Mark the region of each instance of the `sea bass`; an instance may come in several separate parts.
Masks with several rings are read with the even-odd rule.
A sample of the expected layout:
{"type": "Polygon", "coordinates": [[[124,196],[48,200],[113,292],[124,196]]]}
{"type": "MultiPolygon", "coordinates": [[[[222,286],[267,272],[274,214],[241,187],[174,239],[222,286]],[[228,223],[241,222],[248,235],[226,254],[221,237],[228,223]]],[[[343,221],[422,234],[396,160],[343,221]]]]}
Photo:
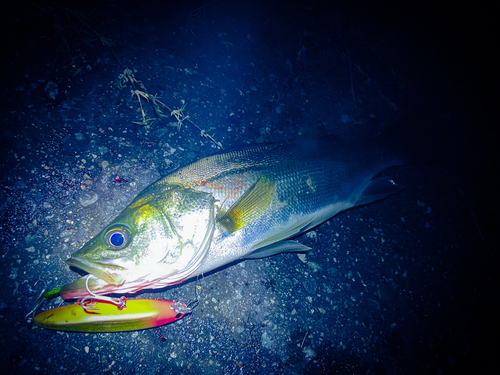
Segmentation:
{"type": "Polygon", "coordinates": [[[319,145],[315,143],[281,143],[252,146],[204,158],[178,170],[147,187],[118,216],[115,220],[89,241],[67,261],[69,265],[85,271],[94,276],[88,280],[82,278],[63,287],[61,294],[65,299],[78,298],[89,295],[88,288],[94,293],[131,293],[144,289],[160,288],[178,283],[239,260],[265,257],[284,252],[309,250],[309,248],[291,239],[328,220],[339,212],[384,198],[400,189],[389,177],[376,177],[379,173],[392,166],[403,164],[398,159],[389,155],[371,142],[362,142],[355,145],[336,141],[319,145]]]}

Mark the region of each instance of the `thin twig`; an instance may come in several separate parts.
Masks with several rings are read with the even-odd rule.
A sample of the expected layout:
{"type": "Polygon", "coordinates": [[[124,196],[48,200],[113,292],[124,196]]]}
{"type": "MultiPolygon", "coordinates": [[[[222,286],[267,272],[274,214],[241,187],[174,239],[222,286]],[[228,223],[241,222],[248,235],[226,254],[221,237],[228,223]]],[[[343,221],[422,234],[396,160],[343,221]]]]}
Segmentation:
{"type": "Polygon", "coordinates": [[[306,331],[306,332],[303,339],[300,347],[302,348],[303,346],[308,333],[308,331],[306,331]]]}

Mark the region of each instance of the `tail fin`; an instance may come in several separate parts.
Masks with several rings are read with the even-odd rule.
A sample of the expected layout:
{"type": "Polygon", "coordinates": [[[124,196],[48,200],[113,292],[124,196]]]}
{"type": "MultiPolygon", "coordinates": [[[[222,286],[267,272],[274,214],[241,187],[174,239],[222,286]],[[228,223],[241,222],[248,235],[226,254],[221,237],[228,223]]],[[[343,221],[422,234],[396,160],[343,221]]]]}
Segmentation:
{"type": "Polygon", "coordinates": [[[356,206],[364,205],[379,200],[383,199],[390,195],[395,193],[405,187],[403,185],[399,185],[394,182],[391,177],[381,177],[373,179],[365,190],[360,198],[356,203],[356,206]]]}

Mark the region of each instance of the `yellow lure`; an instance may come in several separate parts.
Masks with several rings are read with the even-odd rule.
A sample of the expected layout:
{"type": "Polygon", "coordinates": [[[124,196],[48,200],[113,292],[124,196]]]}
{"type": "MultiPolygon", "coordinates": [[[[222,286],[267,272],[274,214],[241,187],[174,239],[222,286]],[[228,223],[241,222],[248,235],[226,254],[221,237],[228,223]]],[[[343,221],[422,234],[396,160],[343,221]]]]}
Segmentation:
{"type": "Polygon", "coordinates": [[[97,301],[92,303],[92,309],[86,308],[85,310],[79,303],[54,308],[40,313],[35,316],[33,321],[36,325],[48,329],[64,331],[85,332],[113,332],[138,330],[156,327],[173,322],[182,318],[189,310],[185,304],[162,300],[145,300],[126,300],[126,308],[119,310],[115,304],[105,301],[97,301]]]}

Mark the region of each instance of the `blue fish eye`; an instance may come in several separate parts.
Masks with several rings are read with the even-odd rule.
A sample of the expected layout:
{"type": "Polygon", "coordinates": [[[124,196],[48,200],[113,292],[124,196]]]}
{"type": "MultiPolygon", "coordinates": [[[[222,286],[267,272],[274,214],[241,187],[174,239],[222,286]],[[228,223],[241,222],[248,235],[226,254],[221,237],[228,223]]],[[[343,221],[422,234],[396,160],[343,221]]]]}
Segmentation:
{"type": "Polygon", "coordinates": [[[121,247],[125,241],[125,239],[122,233],[118,232],[111,234],[110,239],[109,237],[110,244],[111,244],[116,247],[121,247]]]}
{"type": "Polygon", "coordinates": [[[121,226],[115,226],[108,229],[105,234],[104,239],[106,244],[109,248],[114,250],[118,250],[122,249],[127,246],[130,238],[130,232],[128,228],[120,225],[121,226]]]}

